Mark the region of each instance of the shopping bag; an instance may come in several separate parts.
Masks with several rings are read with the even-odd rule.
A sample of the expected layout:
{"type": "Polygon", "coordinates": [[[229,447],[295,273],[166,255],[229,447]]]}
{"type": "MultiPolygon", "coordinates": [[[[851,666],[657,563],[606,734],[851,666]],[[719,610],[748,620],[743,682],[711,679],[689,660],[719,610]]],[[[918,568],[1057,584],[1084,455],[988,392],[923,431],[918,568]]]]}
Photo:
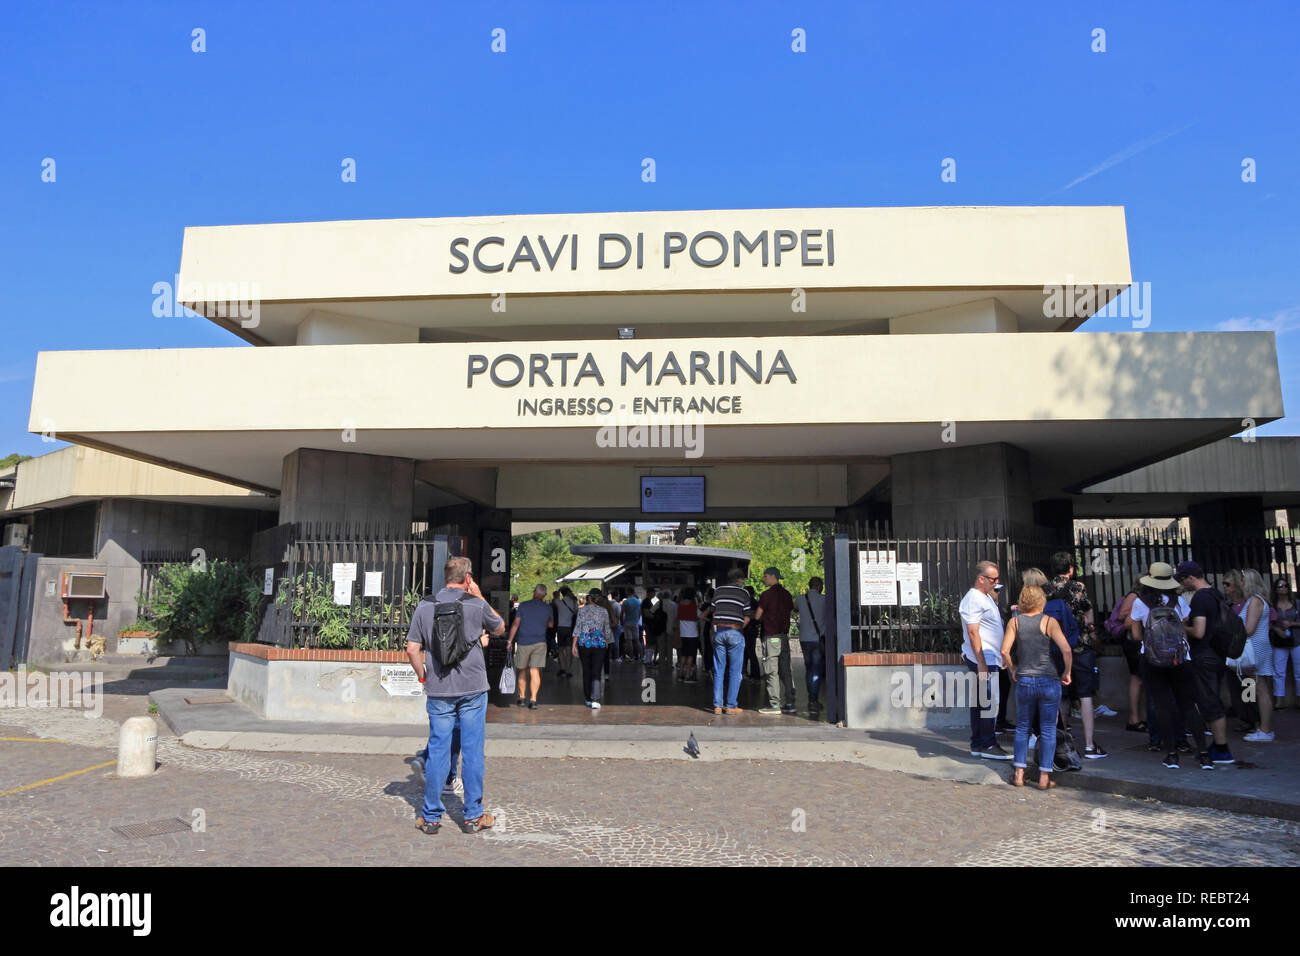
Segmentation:
{"type": "Polygon", "coordinates": [[[1241,654],[1238,658],[1229,658],[1225,661],[1227,667],[1237,672],[1238,675],[1247,674],[1252,674],[1257,670],[1258,662],[1253,644],[1248,639],[1241,654]]]}
{"type": "Polygon", "coordinates": [[[515,693],[516,687],[516,673],[511,660],[508,658],[503,668],[499,682],[499,690],[502,695],[511,695],[515,693]]]}

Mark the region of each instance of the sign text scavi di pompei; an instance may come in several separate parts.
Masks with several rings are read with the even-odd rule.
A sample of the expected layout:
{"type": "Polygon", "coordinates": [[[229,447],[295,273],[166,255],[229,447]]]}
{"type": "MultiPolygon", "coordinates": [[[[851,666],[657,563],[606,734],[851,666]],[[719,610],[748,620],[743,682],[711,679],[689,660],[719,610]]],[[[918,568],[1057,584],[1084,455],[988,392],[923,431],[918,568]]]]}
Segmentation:
{"type": "Polygon", "coordinates": [[[715,230],[704,230],[691,235],[676,231],[664,231],[661,244],[662,256],[653,255],[647,260],[645,234],[599,233],[593,241],[589,236],[580,249],[580,233],[568,233],[548,238],[544,235],[511,237],[489,235],[474,241],[464,235],[450,240],[449,273],[462,274],[472,269],[482,273],[513,272],[516,268],[531,267],[534,272],[578,269],[580,257],[594,256],[598,270],[654,268],[657,263],[665,270],[686,259],[700,268],[717,268],[729,262],[737,269],[744,262],[759,261],[764,268],[795,264],[801,267],[835,266],[834,229],[765,229],[747,236],[742,230],[732,230],[729,234],[715,230]]]}

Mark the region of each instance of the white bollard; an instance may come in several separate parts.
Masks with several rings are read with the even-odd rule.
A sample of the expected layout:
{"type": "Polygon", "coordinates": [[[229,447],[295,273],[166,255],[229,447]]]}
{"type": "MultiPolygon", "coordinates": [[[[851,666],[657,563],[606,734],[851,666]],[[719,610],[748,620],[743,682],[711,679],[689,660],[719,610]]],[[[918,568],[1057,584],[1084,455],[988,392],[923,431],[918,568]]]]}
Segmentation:
{"type": "Polygon", "coordinates": [[[118,755],[116,771],[118,777],[138,777],[149,776],[154,773],[156,764],[157,726],[154,720],[147,716],[136,716],[126,720],[120,729],[118,755]]]}

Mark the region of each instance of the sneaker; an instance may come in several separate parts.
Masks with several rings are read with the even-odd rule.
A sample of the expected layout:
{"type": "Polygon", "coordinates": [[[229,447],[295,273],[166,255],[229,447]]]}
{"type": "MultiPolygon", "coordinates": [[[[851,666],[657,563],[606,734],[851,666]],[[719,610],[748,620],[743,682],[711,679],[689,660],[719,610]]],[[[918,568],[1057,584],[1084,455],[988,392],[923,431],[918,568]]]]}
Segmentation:
{"type": "Polygon", "coordinates": [[[782,709],[775,707],[764,707],[757,710],[758,714],[767,716],[776,715],[782,715],[782,709]]]}
{"type": "Polygon", "coordinates": [[[1094,743],[1093,748],[1086,748],[1082,755],[1086,759],[1100,759],[1108,756],[1108,753],[1098,744],[1094,743]]]}
{"type": "Polygon", "coordinates": [[[592,701],[585,701],[584,704],[588,709],[590,709],[592,705],[592,701]]]}
{"type": "Polygon", "coordinates": [[[1163,764],[1166,768],[1175,769],[1179,769],[1179,761],[1177,752],[1169,752],[1164,759],[1163,764]]]}
{"type": "Polygon", "coordinates": [[[438,833],[441,827],[440,821],[428,821],[421,817],[416,818],[416,828],[427,835],[432,835],[438,833]]]}
{"type": "Polygon", "coordinates": [[[537,709],[537,701],[533,700],[530,700],[527,705],[528,709],[533,710],[537,709]]]}
{"type": "Polygon", "coordinates": [[[1103,704],[1096,705],[1095,712],[1096,716],[1108,717],[1117,715],[1117,712],[1103,704]]]}
{"type": "Polygon", "coordinates": [[[1147,752],[1155,753],[1162,752],[1164,749],[1161,743],[1153,741],[1148,743],[1145,748],[1147,752]]]}
{"type": "Polygon", "coordinates": [[[602,704],[598,701],[591,701],[590,707],[594,710],[600,709],[602,704]]]}
{"type": "Polygon", "coordinates": [[[792,715],[797,714],[797,708],[793,705],[789,705],[781,708],[783,714],[792,715]]]}
{"type": "Polygon", "coordinates": [[[970,750],[972,756],[996,760],[1011,760],[1013,756],[1005,752],[996,742],[981,750],[970,750]]]}
{"type": "Polygon", "coordinates": [[[732,714],[740,714],[744,709],[738,706],[733,707],[725,708],[723,713],[732,714]]]}
{"type": "Polygon", "coordinates": [[[716,715],[722,715],[725,713],[723,708],[719,706],[712,707],[712,712],[716,715]]]}
{"type": "Polygon", "coordinates": [[[1235,762],[1229,748],[1225,745],[1221,747],[1217,745],[1212,745],[1209,749],[1209,756],[1214,764],[1231,764],[1235,762]]]}
{"type": "Polygon", "coordinates": [[[1208,752],[1203,751],[1198,754],[1198,760],[1202,770],[1211,771],[1215,770],[1213,762],[1210,758],[1208,752]]]}
{"type": "Polygon", "coordinates": [[[1183,754],[1192,754],[1193,749],[1186,739],[1182,739],[1177,743],[1176,748],[1177,752],[1183,754]]]}
{"type": "Polygon", "coordinates": [[[520,697],[515,700],[515,706],[522,707],[526,706],[526,699],[521,697],[520,697]]]}
{"type": "Polygon", "coordinates": [[[1273,742],[1275,738],[1275,733],[1266,733],[1260,730],[1247,735],[1243,739],[1249,742],[1273,742]]]}

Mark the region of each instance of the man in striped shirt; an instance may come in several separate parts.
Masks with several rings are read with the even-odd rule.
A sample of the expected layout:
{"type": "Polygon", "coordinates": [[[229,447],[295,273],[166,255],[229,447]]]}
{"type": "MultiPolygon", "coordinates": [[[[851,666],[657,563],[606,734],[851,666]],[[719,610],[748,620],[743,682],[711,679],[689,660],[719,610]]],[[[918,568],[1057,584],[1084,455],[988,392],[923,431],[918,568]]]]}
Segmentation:
{"type": "Polygon", "coordinates": [[[740,568],[734,568],[729,571],[726,584],[716,589],[713,600],[712,621],[715,629],[714,642],[714,679],[713,712],[718,715],[739,712],[738,699],[744,650],[743,629],[752,617],[753,609],[751,596],[740,583],[746,575],[740,568]],[[725,704],[723,697],[724,675],[726,682],[725,704]]]}

